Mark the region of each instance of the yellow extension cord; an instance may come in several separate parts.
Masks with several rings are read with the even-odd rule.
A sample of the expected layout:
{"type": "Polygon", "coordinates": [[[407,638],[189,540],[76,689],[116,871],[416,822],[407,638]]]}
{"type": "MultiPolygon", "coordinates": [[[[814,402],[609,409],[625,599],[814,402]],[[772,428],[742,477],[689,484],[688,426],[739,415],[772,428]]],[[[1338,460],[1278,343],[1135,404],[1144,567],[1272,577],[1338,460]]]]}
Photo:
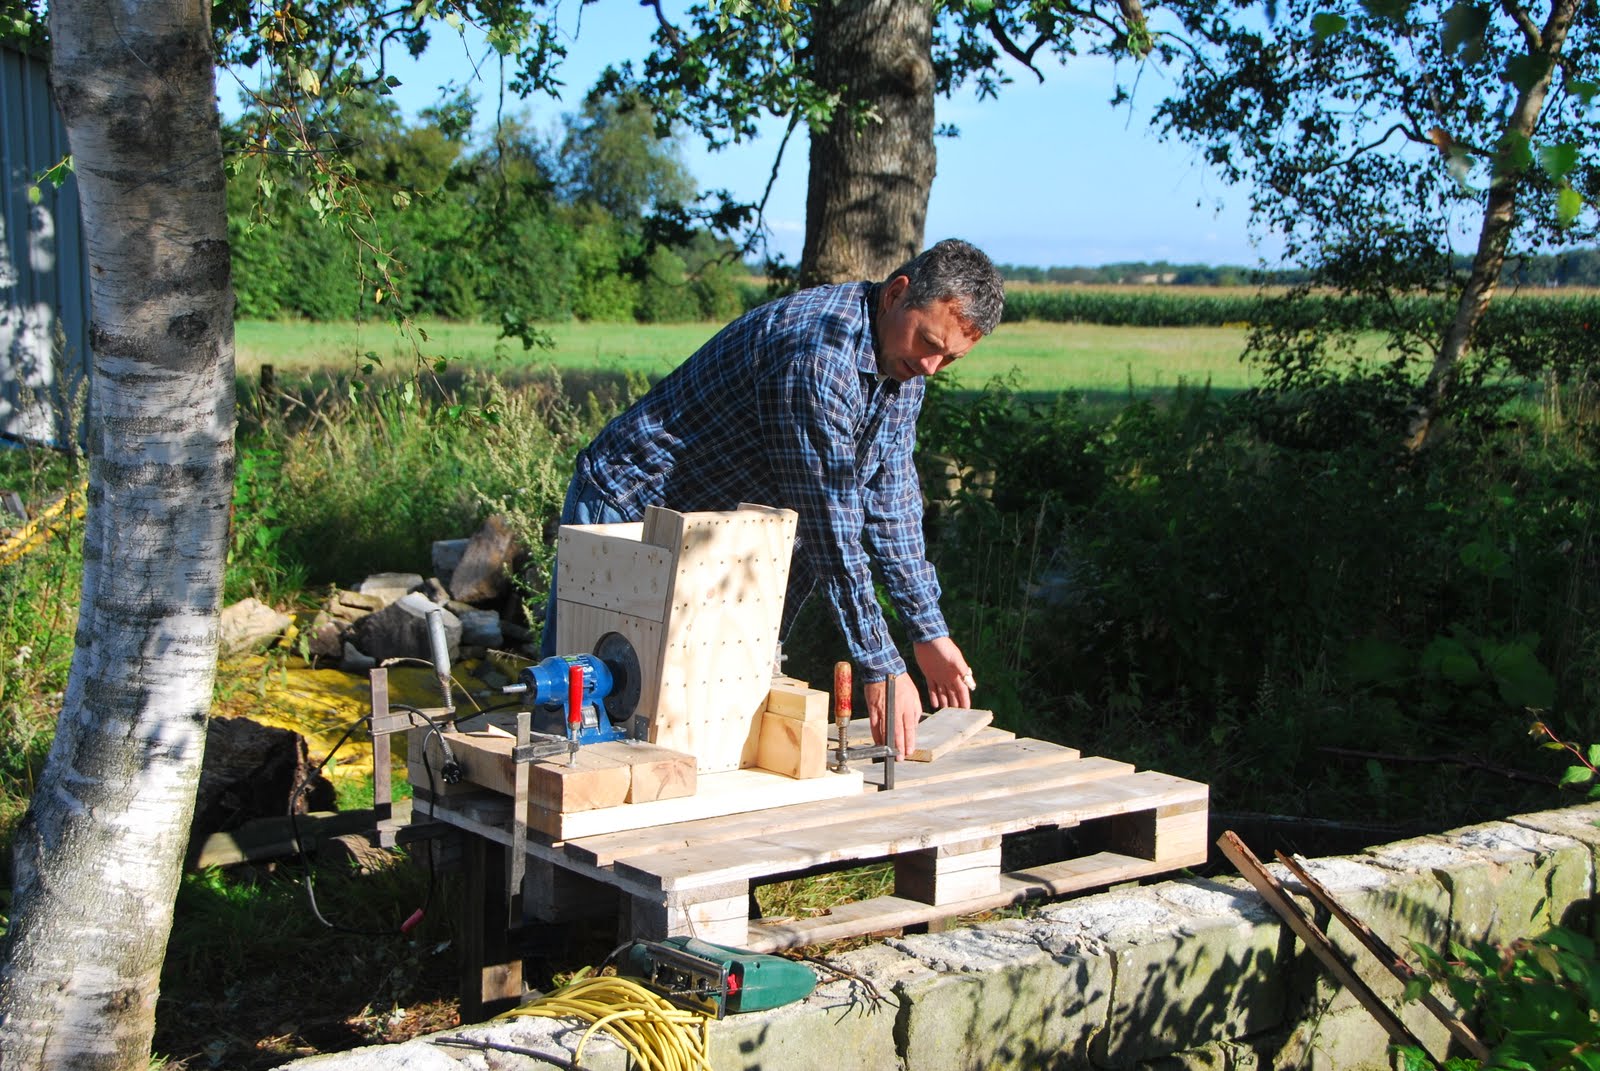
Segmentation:
{"type": "Polygon", "coordinates": [[[581,1065],[584,1047],[596,1030],[605,1029],[622,1045],[637,1066],[648,1071],[712,1071],[709,1055],[709,1016],[680,1008],[629,978],[609,976],[583,978],[496,1017],[501,1019],[525,1016],[580,1019],[590,1024],[574,1053],[573,1062],[581,1065]]]}
{"type": "Polygon", "coordinates": [[[13,564],[45,541],[58,524],[64,521],[81,519],[85,513],[86,496],[81,489],[78,493],[59,497],[11,536],[0,542],[0,566],[13,564]]]}

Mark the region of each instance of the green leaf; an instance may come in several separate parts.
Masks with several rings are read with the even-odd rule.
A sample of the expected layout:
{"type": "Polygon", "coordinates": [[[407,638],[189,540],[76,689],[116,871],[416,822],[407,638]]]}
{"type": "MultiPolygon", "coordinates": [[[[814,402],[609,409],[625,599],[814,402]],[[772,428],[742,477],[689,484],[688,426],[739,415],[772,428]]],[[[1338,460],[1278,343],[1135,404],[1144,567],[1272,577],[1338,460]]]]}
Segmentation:
{"type": "Polygon", "coordinates": [[[1600,766],[1600,744],[1593,744],[1588,747],[1586,757],[1588,762],[1592,765],[1600,766]]]}
{"type": "Polygon", "coordinates": [[[1578,161],[1578,146],[1574,143],[1563,143],[1541,147],[1537,155],[1541,165],[1553,179],[1560,180],[1572,171],[1578,161]]]}
{"type": "Polygon", "coordinates": [[[1586,106],[1590,104],[1595,96],[1600,93],[1600,83],[1585,81],[1572,81],[1567,83],[1567,91],[1586,106]]]}
{"type": "Polygon", "coordinates": [[[1502,139],[1494,161],[1494,173],[1499,176],[1518,174],[1532,165],[1534,160],[1531,145],[1524,135],[1508,133],[1502,139]]]}
{"type": "Polygon", "coordinates": [[[1559,225],[1564,227],[1572,225],[1582,208],[1584,199],[1572,187],[1565,187],[1557,192],[1556,198],[1557,220],[1559,225]]]}
{"type": "Polygon", "coordinates": [[[297,74],[297,83],[303,92],[311,96],[320,96],[321,90],[320,79],[315,71],[306,67],[302,67],[297,74]]]}
{"type": "Polygon", "coordinates": [[[1417,975],[1406,981],[1401,1000],[1405,1003],[1413,1003],[1419,1000],[1428,993],[1431,988],[1432,980],[1425,976],[1417,975]]]}
{"type": "Polygon", "coordinates": [[[1354,640],[1346,650],[1345,663],[1347,672],[1355,682],[1388,685],[1400,684],[1413,670],[1411,655],[1402,647],[1374,636],[1365,636],[1354,640]]]}
{"type": "Polygon", "coordinates": [[[1529,92],[1549,72],[1550,62],[1547,57],[1519,55],[1508,60],[1501,79],[1514,85],[1523,93],[1529,92]]]}
{"type": "Polygon", "coordinates": [[[1547,710],[1554,703],[1556,688],[1555,679],[1539,660],[1531,642],[1523,638],[1502,644],[1484,641],[1479,650],[1484,666],[1494,679],[1502,699],[1509,705],[1547,710]]]}
{"type": "Polygon", "coordinates": [[[1317,39],[1321,40],[1345,30],[1348,26],[1348,20],[1344,17],[1332,12],[1322,12],[1313,16],[1310,23],[1312,32],[1317,39]]]}
{"type": "Polygon", "coordinates": [[[41,188],[38,184],[29,184],[27,191],[27,198],[30,205],[37,205],[41,203],[43,196],[41,188]]]}
{"type": "Polygon", "coordinates": [[[1561,778],[1559,784],[1563,787],[1568,785],[1585,784],[1593,779],[1594,771],[1584,766],[1571,766],[1566,769],[1561,778]]]}
{"type": "MultiPolygon", "coordinates": [[[[1485,5],[1462,2],[1457,2],[1444,13],[1441,39],[1444,51],[1449,55],[1465,48],[1481,56],[1484,35],[1489,23],[1489,11],[1485,5]]],[[[1468,59],[1475,58],[1470,53],[1468,59]]]]}
{"type": "Polygon", "coordinates": [[[1398,21],[1404,21],[1410,9],[1410,0],[1362,0],[1362,6],[1371,15],[1376,18],[1398,21]]]}
{"type": "Polygon", "coordinates": [[[1426,672],[1431,672],[1457,685],[1467,685],[1477,682],[1481,676],[1481,669],[1476,658],[1463,643],[1453,637],[1441,636],[1435,638],[1423,651],[1420,661],[1421,668],[1426,672]]]}

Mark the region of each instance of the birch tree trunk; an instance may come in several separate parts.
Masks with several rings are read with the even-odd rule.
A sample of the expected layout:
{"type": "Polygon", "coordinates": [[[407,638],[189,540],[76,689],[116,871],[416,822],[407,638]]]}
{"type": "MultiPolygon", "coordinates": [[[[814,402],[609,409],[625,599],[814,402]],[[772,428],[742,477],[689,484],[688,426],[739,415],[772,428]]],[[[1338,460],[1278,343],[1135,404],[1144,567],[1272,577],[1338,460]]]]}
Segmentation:
{"type": "Polygon", "coordinates": [[[15,896],[0,978],[0,1066],[7,1068],[147,1068],[158,986],[198,777],[215,668],[222,575],[227,544],[234,426],[232,296],[208,0],[52,0],[53,88],[76,162],[91,275],[90,465],[82,592],[72,668],[53,745],[15,844],[15,896]]]}
{"type": "Polygon", "coordinates": [[[932,57],[933,9],[928,0],[825,0],[814,7],[816,83],[843,90],[845,98],[869,101],[874,114],[860,130],[842,108],[824,132],[811,134],[805,242],[800,269],[801,286],[865,279],[879,280],[921,251],[930,190],[937,164],[934,142],[935,81],[932,57]]]}
{"type": "MultiPolygon", "coordinates": [[[[1523,182],[1516,172],[1496,177],[1490,187],[1471,271],[1423,387],[1423,400],[1408,429],[1408,445],[1415,451],[1436,442],[1440,431],[1439,414],[1446,406],[1455,385],[1461,365],[1498,286],[1516,216],[1516,201],[1523,182]]],[[[1523,9],[1509,3],[1529,45],[1528,56],[1545,61],[1543,73],[1519,93],[1505,126],[1505,137],[1527,143],[1532,137],[1562,55],[1568,31],[1578,10],[1578,0],[1554,0],[1543,28],[1537,29],[1523,9]]]]}

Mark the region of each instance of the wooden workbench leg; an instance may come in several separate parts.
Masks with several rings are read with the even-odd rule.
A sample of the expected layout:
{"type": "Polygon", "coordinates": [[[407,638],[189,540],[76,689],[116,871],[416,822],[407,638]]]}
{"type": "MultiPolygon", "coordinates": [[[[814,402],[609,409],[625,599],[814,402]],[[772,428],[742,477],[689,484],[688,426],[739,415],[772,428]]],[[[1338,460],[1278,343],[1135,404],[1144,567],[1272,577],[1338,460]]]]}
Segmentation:
{"type": "Polygon", "coordinates": [[[523,995],[522,961],[511,953],[507,923],[508,904],[504,848],[479,836],[465,836],[463,848],[463,864],[465,880],[461,946],[461,1019],[463,1023],[480,1022],[516,1005],[523,995]]]}
{"type": "Polygon", "coordinates": [[[611,916],[619,910],[618,890],[614,887],[568,869],[554,862],[530,856],[524,881],[524,906],[530,918],[546,922],[562,922],[611,916]]]}
{"type": "Polygon", "coordinates": [[[621,939],[659,940],[665,937],[685,935],[713,943],[734,947],[744,947],[749,939],[749,882],[740,881],[663,894],[661,900],[629,896],[621,939]]]}
{"type": "Polygon", "coordinates": [[[894,858],[895,896],[936,905],[952,903],[994,893],[999,890],[1001,867],[1001,839],[996,836],[898,855],[894,858]]]}

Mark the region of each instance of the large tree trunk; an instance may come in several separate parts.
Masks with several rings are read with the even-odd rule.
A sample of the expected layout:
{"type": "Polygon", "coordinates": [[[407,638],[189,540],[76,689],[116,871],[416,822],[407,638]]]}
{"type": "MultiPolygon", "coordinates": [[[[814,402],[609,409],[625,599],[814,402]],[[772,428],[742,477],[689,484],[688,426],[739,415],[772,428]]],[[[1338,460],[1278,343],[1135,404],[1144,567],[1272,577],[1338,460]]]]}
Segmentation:
{"type": "MultiPolygon", "coordinates": [[[[1496,177],[1490,186],[1473,265],[1423,388],[1423,399],[1408,429],[1408,442],[1412,449],[1422,449],[1438,439],[1441,415],[1447,406],[1459,373],[1460,366],[1498,286],[1515,220],[1516,199],[1522,176],[1515,172],[1496,177]]],[[[1530,21],[1523,24],[1531,55],[1549,60],[1543,75],[1520,93],[1506,124],[1506,137],[1526,143],[1532,138],[1564,46],[1566,36],[1578,8],[1578,0],[1555,0],[1542,30],[1534,30],[1530,21]]]]}
{"type": "Polygon", "coordinates": [[[800,270],[802,286],[862,279],[881,279],[921,250],[929,195],[935,172],[934,123],[935,80],[931,56],[933,12],[927,0],[824,0],[815,7],[813,40],[817,84],[838,89],[844,101],[826,131],[812,134],[804,250],[800,270]],[[854,101],[866,101],[875,114],[859,129],[848,108],[854,101]]]}
{"type": "Polygon", "coordinates": [[[76,163],[91,270],[92,354],[89,509],[84,540],[84,576],[74,659],[53,746],[16,840],[14,901],[0,982],[0,1064],[7,1068],[146,1068],[158,986],[200,767],[214,674],[231,489],[234,363],[229,256],[207,0],[55,0],[51,6],[54,89],[76,163]]]}

